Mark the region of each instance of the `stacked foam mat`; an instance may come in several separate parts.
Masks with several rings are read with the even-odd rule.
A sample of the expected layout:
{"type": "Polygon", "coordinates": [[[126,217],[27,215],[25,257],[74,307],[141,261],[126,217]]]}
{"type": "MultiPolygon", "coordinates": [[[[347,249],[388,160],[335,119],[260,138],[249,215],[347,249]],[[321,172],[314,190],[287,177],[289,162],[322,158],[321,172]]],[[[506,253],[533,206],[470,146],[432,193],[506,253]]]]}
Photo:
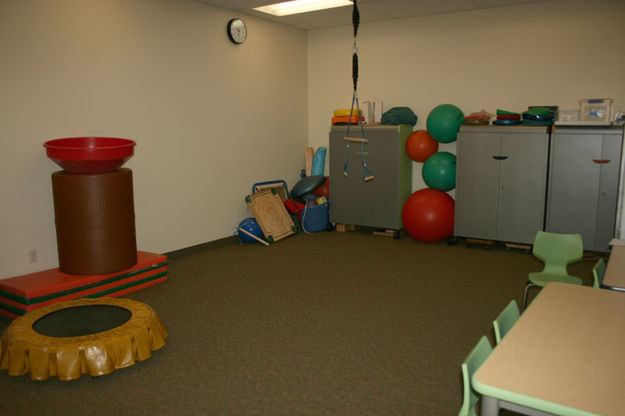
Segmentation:
{"type": "Polygon", "coordinates": [[[136,245],[132,170],[125,168],[93,173],[60,171],[52,173],[52,182],[59,263],[59,267],[30,274],[0,280],[0,314],[15,318],[34,310],[57,302],[79,298],[116,297],[154,285],[167,279],[167,257],[163,255],[138,251],[136,245]]]}
{"type": "Polygon", "coordinates": [[[78,275],[65,273],[57,268],[11,278],[0,280],[0,314],[13,318],[20,316],[30,311],[61,301],[80,298],[117,297],[148,287],[167,280],[167,257],[163,255],[139,251],[137,255],[137,262],[132,267],[118,272],[94,275],[78,275]]]}
{"type": "Polygon", "coordinates": [[[357,109],[338,109],[334,111],[334,116],[332,119],[332,124],[337,125],[358,124],[362,121],[364,122],[365,118],[362,116],[362,112],[359,113],[357,109]]]}

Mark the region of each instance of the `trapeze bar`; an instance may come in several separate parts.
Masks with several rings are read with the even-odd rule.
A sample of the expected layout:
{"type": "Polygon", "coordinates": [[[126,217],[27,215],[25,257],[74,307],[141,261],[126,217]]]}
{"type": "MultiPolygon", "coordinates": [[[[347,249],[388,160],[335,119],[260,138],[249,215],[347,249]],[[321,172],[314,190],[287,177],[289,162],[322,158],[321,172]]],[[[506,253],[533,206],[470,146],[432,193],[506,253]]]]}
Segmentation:
{"type": "Polygon", "coordinates": [[[350,137],[346,137],[345,136],[344,141],[353,142],[364,143],[368,143],[368,140],[364,138],[350,137]]]}

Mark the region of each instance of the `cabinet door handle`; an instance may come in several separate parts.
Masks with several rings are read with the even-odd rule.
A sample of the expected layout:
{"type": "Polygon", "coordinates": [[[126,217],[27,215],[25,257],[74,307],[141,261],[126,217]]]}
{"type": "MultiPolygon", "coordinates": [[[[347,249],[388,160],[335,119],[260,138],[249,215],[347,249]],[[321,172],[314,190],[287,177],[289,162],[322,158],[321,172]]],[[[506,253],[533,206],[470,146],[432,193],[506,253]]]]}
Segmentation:
{"type": "Polygon", "coordinates": [[[507,156],[491,156],[496,160],[505,160],[509,157],[507,156]]]}
{"type": "Polygon", "coordinates": [[[608,163],[612,161],[609,159],[593,159],[593,162],[599,164],[606,164],[608,163]]]}

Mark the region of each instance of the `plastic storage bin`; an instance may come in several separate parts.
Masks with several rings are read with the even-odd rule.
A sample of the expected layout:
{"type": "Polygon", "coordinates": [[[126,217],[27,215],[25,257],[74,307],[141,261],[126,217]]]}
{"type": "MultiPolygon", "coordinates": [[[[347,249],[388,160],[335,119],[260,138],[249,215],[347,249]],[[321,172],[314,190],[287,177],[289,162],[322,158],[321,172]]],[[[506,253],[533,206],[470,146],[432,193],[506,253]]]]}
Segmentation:
{"type": "Polygon", "coordinates": [[[558,115],[558,120],[560,121],[564,121],[568,122],[573,121],[578,121],[579,119],[579,110],[575,109],[575,110],[570,109],[572,110],[559,110],[558,115]]]}
{"type": "Polygon", "coordinates": [[[302,229],[306,232],[317,232],[326,230],[328,223],[328,203],[326,202],[321,204],[312,206],[307,206],[301,213],[302,229]]]}
{"type": "Polygon", "coordinates": [[[600,98],[596,99],[584,99],[580,100],[580,120],[585,121],[597,121],[606,122],[611,120],[612,108],[612,104],[613,100],[610,98],[600,98]]]}

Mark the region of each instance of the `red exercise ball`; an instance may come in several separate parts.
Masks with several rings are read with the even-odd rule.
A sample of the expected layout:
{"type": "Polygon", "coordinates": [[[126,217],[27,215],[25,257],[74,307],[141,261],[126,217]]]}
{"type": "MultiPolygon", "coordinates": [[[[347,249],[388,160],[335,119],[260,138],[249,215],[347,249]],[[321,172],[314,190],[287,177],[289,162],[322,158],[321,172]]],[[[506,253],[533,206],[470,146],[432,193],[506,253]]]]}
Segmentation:
{"type": "Polygon", "coordinates": [[[454,209],[455,201],[445,192],[429,188],[425,188],[415,192],[409,197],[404,204],[402,212],[402,218],[404,226],[408,234],[417,240],[423,242],[437,242],[449,237],[453,234],[454,224],[454,209]]]}
{"type": "Polygon", "coordinates": [[[407,153],[413,161],[424,162],[432,155],[438,151],[439,146],[439,142],[433,139],[427,130],[417,130],[411,133],[407,139],[405,147],[407,153]]]}
{"type": "Polygon", "coordinates": [[[326,178],[325,182],[318,187],[313,190],[311,194],[318,196],[323,196],[329,199],[329,183],[330,179],[327,175],[326,178]]]}

